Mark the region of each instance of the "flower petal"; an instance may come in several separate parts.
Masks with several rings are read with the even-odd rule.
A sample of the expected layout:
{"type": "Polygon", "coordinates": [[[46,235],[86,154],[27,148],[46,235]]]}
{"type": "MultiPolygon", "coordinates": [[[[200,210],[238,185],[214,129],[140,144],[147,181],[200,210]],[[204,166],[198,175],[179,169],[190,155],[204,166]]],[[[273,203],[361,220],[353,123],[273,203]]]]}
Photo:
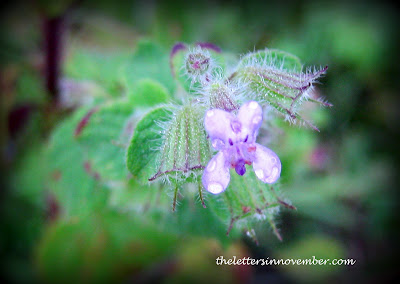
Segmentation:
{"type": "Polygon", "coordinates": [[[248,143],[252,143],[255,142],[258,129],[259,129],[262,123],[263,116],[262,115],[262,109],[260,105],[255,101],[249,101],[242,106],[239,110],[237,118],[242,123],[241,138],[245,140],[248,134],[248,143]]]}
{"type": "Polygon", "coordinates": [[[218,194],[224,191],[227,187],[230,181],[230,174],[229,167],[226,166],[225,159],[224,155],[222,151],[221,151],[211,159],[205,169],[202,177],[202,181],[205,188],[210,192],[214,194],[218,194]]]}
{"type": "Polygon", "coordinates": [[[228,139],[232,139],[236,136],[231,128],[231,123],[234,119],[233,115],[223,110],[219,109],[214,109],[207,111],[204,122],[205,124],[205,128],[209,135],[212,143],[215,149],[219,149],[222,148],[215,145],[221,142],[224,144],[228,143],[228,139]]]}
{"type": "Polygon", "coordinates": [[[270,149],[256,143],[256,148],[255,159],[253,162],[253,168],[257,177],[265,183],[273,183],[277,181],[280,176],[281,170],[281,163],[279,158],[276,153],[275,153],[270,149]]]}

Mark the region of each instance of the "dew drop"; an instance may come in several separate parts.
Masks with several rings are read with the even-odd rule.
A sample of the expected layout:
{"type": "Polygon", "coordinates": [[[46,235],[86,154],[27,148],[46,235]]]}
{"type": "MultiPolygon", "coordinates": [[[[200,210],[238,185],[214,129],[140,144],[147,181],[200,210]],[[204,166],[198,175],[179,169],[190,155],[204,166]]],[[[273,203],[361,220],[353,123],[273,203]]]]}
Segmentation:
{"type": "Polygon", "coordinates": [[[279,176],[279,169],[276,167],[275,166],[272,170],[271,176],[270,176],[272,181],[271,182],[277,181],[276,180],[279,176]]]}
{"type": "Polygon", "coordinates": [[[261,180],[264,180],[264,173],[262,169],[259,169],[255,171],[256,176],[261,180]]]}
{"type": "Polygon", "coordinates": [[[257,116],[255,117],[254,117],[252,121],[254,125],[255,124],[258,124],[262,119],[262,117],[261,116],[257,116]]]}
{"type": "Polygon", "coordinates": [[[214,194],[218,194],[224,191],[224,189],[222,185],[218,183],[214,182],[216,183],[211,183],[209,184],[207,189],[210,193],[214,194]]]}
{"type": "Polygon", "coordinates": [[[250,101],[249,107],[252,109],[257,109],[258,107],[258,103],[254,101],[252,101],[251,103],[250,101]]]}
{"type": "Polygon", "coordinates": [[[217,161],[213,160],[208,164],[207,169],[208,173],[209,172],[213,171],[216,167],[216,162],[217,161]]]}
{"type": "Polygon", "coordinates": [[[214,139],[213,141],[212,139],[212,145],[215,149],[219,149],[224,146],[224,142],[222,140],[218,139],[214,139]]]}

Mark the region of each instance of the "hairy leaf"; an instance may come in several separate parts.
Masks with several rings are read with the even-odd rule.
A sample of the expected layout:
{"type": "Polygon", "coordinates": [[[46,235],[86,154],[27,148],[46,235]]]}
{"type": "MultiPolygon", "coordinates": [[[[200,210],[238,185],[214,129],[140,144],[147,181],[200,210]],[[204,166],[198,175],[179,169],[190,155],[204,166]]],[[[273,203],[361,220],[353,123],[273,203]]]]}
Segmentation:
{"type": "Polygon", "coordinates": [[[48,187],[55,196],[57,201],[60,205],[62,213],[66,217],[88,214],[92,210],[100,206],[104,206],[107,196],[107,192],[105,188],[101,186],[95,173],[89,171],[89,163],[87,155],[83,149],[76,140],[75,132],[76,127],[89,110],[89,108],[82,108],[77,111],[70,117],[61,123],[54,131],[47,146],[45,155],[46,161],[49,166],[48,183],[48,187]]]}
{"type": "Polygon", "coordinates": [[[87,161],[90,165],[90,169],[86,169],[97,175],[99,179],[103,181],[112,180],[117,180],[126,179],[128,175],[125,163],[125,153],[128,141],[132,134],[134,125],[132,101],[124,100],[118,100],[101,105],[88,111],[87,121],[83,118],[80,123],[84,122],[80,133],[75,137],[77,141],[82,146],[87,157],[87,161]]]}
{"type": "Polygon", "coordinates": [[[167,107],[160,107],[150,111],[139,121],[135,129],[134,133],[127,150],[126,159],[127,167],[133,176],[143,183],[147,183],[148,179],[157,171],[156,167],[157,159],[162,142],[163,132],[162,123],[171,120],[171,109],[167,107]]]}
{"type": "Polygon", "coordinates": [[[144,268],[161,260],[173,249],[177,238],[165,232],[161,232],[157,227],[145,224],[139,220],[127,215],[107,210],[102,212],[85,217],[65,221],[61,220],[50,227],[39,244],[37,256],[37,260],[39,271],[44,279],[51,283],[99,283],[122,282],[144,268]]]}
{"type": "Polygon", "coordinates": [[[132,91],[129,94],[129,98],[135,106],[135,107],[140,106],[154,106],[161,103],[167,103],[171,98],[168,91],[164,86],[154,79],[145,78],[137,81],[137,83],[132,87],[132,91]]]}

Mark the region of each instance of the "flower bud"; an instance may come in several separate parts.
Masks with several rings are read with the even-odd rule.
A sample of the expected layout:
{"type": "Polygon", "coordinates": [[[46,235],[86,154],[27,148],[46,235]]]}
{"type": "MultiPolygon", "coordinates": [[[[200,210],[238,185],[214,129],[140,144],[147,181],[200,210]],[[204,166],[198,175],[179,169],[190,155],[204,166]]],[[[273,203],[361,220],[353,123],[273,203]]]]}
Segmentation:
{"type": "Polygon", "coordinates": [[[188,52],[185,58],[185,70],[187,74],[191,79],[192,83],[196,82],[200,82],[202,83],[210,81],[210,77],[213,69],[214,69],[214,63],[209,51],[200,47],[195,48],[195,49],[188,52]]]}
{"type": "Polygon", "coordinates": [[[198,106],[186,105],[181,108],[175,113],[174,117],[166,127],[163,144],[161,148],[158,165],[158,172],[149,179],[151,181],[156,179],[161,176],[165,177],[169,180],[172,179],[177,181],[181,181],[195,176],[197,172],[201,173],[211,157],[211,149],[204,129],[203,120],[203,115],[198,106]]]}
{"type": "Polygon", "coordinates": [[[212,109],[221,109],[230,112],[239,109],[239,106],[236,100],[236,96],[235,91],[237,90],[223,83],[217,82],[211,84],[203,89],[203,100],[205,101],[207,108],[212,109]]]}
{"type": "Polygon", "coordinates": [[[313,99],[311,95],[313,91],[313,85],[320,76],[326,72],[327,66],[318,70],[314,68],[314,70],[309,69],[304,72],[301,64],[298,58],[290,54],[281,51],[273,50],[265,50],[247,55],[241,60],[240,67],[236,70],[235,79],[245,84],[244,95],[252,99],[268,104],[284,115],[291,122],[295,122],[299,121],[307,124],[314,129],[318,130],[315,126],[301,117],[298,112],[301,106],[304,101],[311,101],[326,106],[332,106],[328,103],[313,99]]]}

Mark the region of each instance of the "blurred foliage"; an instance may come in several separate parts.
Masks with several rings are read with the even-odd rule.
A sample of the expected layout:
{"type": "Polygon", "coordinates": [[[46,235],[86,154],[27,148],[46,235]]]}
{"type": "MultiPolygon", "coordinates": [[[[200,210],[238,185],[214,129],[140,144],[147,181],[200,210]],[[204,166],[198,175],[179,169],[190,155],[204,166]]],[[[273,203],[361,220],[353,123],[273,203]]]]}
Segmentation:
{"type": "Polygon", "coordinates": [[[344,1],[298,1],[277,3],[250,1],[220,3],[213,1],[194,3],[183,1],[112,2],[87,0],[74,3],[65,0],[59,5],[49,5],[44,1],[12,4],[2,11],[0,36],[1,88],[1,169],[2,173],[0,219],[0,277],[12,283],[68,282],[107,283],[118,281],[213,282],[245,282],[250,280],[267,282],[328,282],[350,280],[377,282],[395,276],[393,252],[397,244],[397,200],[395,179],[399,158],[397,137],[399,126],[397,53],[398,35],[395,9],[390,4],[367,1],[350,4],[344,1]],[[335,106],[328,110],[309,105],[306,112],[322,132],[318,133],[277,121],[277,131],[271,134],[273,145],[282,162],[281,193],[297,207],[297,211],[282,210],[277,223],[284,241],[278,242],[267,225],[257,225],[259,247],[235,229],[226,237],[226,222],[216,217],[215,212],[204,209],[195,198],[196,188],[188,192],[175,213],[171,213],[171,198],[155,184],[139,185],[125,167],[125,150],[135,126],[149,107],[170,101],[175,88],[169,69],[168,52],[176,41],[191,42],[211,41],[227,52],[243,54],[263,47],[276,48],[295,54],[308,65],[329,65],[328,71],[317,91],[335,106]],[[66,14],[60,100],[56,102],[49,100],[44,81],[44,60],[41,22],[44,16],[66,14]],[[215,258],[221,255],[279,258],[355,258],[356,266],[303,266],[250,267],[238,266],[215,266],[215,258]]]}

